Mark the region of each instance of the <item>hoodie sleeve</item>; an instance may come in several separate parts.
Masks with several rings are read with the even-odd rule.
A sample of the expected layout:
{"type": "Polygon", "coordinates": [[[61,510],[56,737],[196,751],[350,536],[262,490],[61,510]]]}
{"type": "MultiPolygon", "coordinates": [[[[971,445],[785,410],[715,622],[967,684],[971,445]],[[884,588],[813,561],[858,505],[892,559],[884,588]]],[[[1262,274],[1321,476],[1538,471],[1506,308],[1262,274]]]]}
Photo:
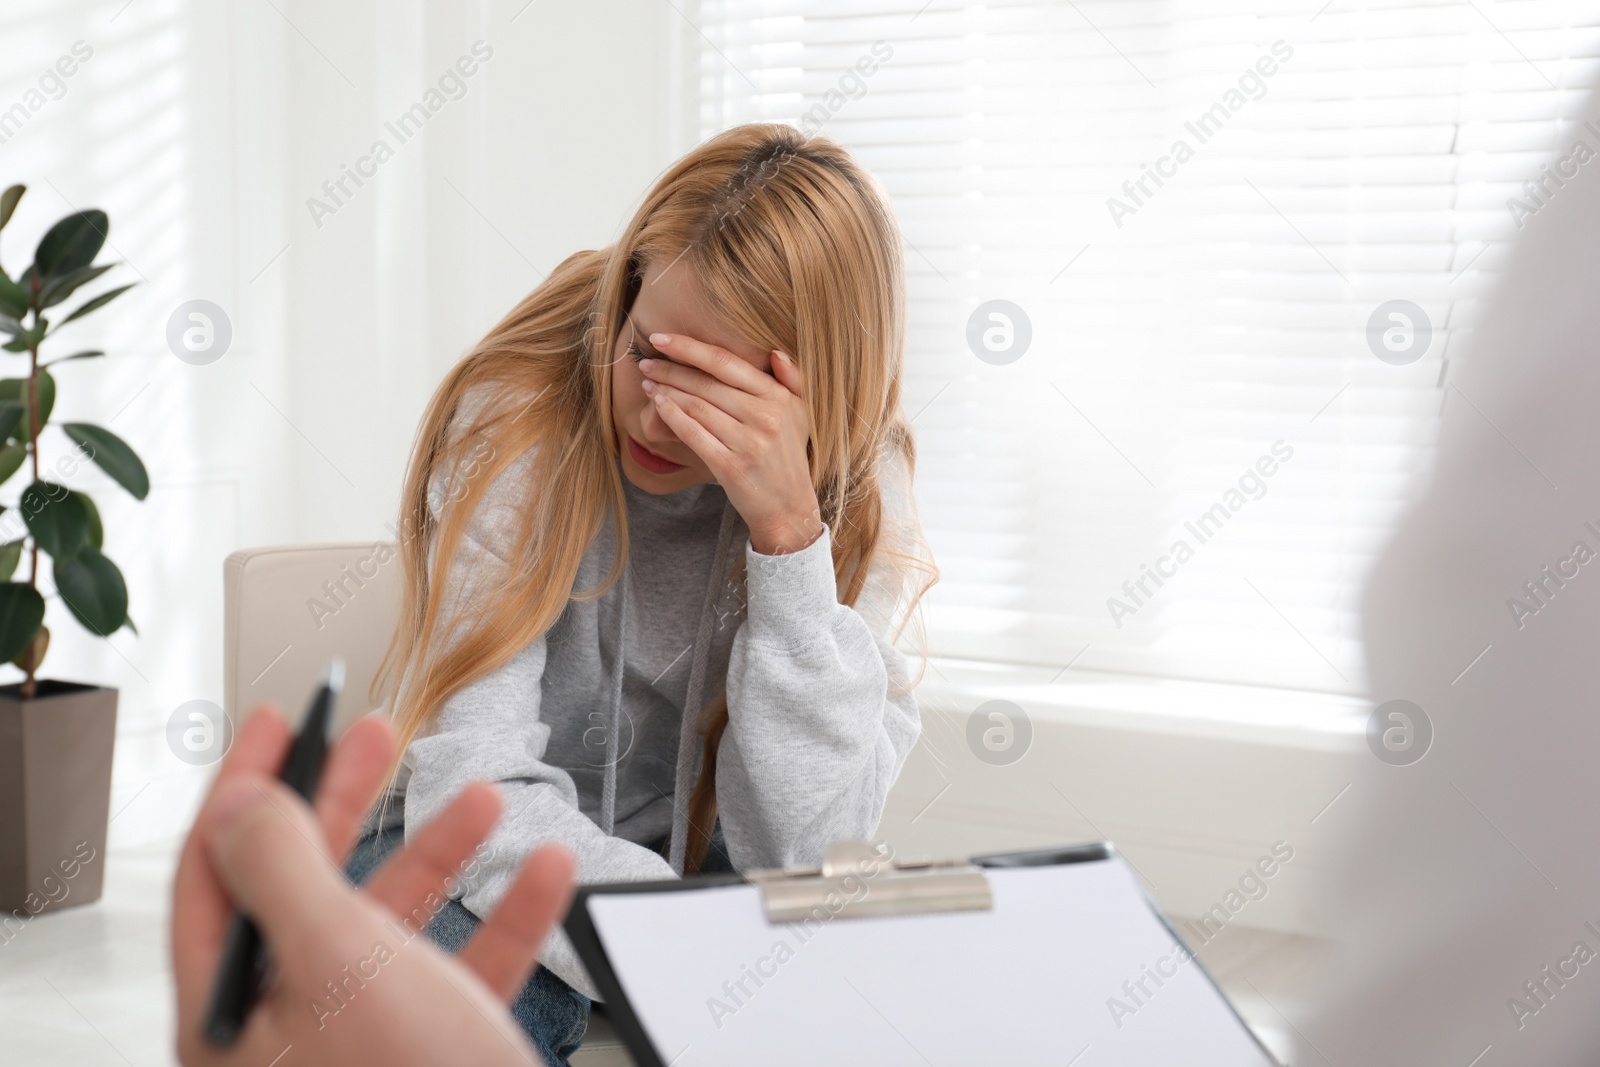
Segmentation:
{"type": "MultiPolygon", "coordinates": [[[[426,729],[407,747],[404,822],[406,839],[438,815],[469,781],[482,780],[497,784],[505,804],[502,817],[480,851],[482,859],[463,871],[454,896],[480,919],[494,911],[528,854],[546,842],[559,842],[575,855],[579,882],[652,880],[676,877],[670,865],[652,850],[605,833],[579,809],[576,787],[567,771],[543,762],[551,729],[541,718],[541,686],[546,657],[546,641],[541,635],[499,668],[452,694],[426,729]]],[[[449,575],[452,606],[445,617],[460,620],[462,606],[495,590],[506,572],[517,486],[526,484],[529,473],[524,459],[509,466],[486,494],[463,536],[449,575]]],[[[541,951],[542,964],[585,995],[598,1000],[598,993],[560,927],[555,928],[541,951]]],[[[430,509],[447,498],[451,482],[438,482],[430,494],[430,509]]],[[[446,640],[446,645],[460,635],[457,628],[446,640]]]]}
{"type": "Polygon", "coordinates": [[[730,857],[737,869],[816,864],[829,844],[842,839],[870,839],[876,832],[889,791],[919,735],[920,719],[907,663],[891,639],[900,586],[888,564],[874,563],[856,609],[838,603],[829,532],[806,549],[784,556],[765,556],[746,546],[748,614],[733,642],[727,680],[729,723],[717,756],[718,809],[730,857]]]}

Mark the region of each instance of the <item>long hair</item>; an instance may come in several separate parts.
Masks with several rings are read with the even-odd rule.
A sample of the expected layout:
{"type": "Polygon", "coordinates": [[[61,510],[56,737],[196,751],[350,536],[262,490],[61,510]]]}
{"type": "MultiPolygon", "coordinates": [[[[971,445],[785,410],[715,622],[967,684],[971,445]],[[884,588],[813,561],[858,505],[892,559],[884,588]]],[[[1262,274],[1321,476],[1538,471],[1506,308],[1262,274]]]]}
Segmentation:
{"type": "MultiPolygon", "coordinates": [[[[903,626],[937,573],[924,551],[913,513],[899,529],[888,529],[880,476],[891,461],[912,473],[915,447],[899,407],[906,308],[901,243],[891,207],[875,180],[838,144],[781,124],[749,124],[714,135],[661,175],[614,246],[573,254],[503,319],[445,376],[426,409],[408,466],[401,503],[399,549],[404,575],[401,614],[371,695],[387,698],[403,751],[454,693],[504,664],[553,625],[570,599],[598,597],[621,576],[628,549],[626,514],[612,413],[613,346],[651,263],[691,270],[718,317],[743,341],[790,354],[805,379],[810,432],[809,469],[831,540],[839,602],[854,606],[876,561],[889,568],[903,626]],[[506,569],[468,595],[450,587],[451,565],[484,492],[503,476],[517,479],[521,493],[497,534],[506,569]],[[574,588],[581,559],[610,515],[616,548],[607,574],[595,589],[574,588]]],[[[701,771],[689,801],[688,873],[702,863],[716,817],[716,756],[728,719],[725,691],[697,711],[703,740],[701,771]]]]}

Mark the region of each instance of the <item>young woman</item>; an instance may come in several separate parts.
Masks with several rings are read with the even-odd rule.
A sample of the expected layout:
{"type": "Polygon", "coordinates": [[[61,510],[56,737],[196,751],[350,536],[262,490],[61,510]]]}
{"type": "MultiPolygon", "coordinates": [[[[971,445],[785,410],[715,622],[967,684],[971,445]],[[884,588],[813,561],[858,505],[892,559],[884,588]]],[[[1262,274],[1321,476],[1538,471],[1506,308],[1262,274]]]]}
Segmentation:
{"type": "MultiPolygon", "coordinates": [[[[463,945],[531,850],[553,840],[572,850],[584,882],[662,879],[699,871],[815,864],[832,841],[873,836],[889,790],[920,731],[909,670],[892,642],[936,573],[923,548],[911,498],[913,443],[899,407],[905,313],[901,243],[889,204],[875,182],[838,144],[779,125],[745,125],[718,135],[688,154],[658,181],[615,246],[569,257],[450,372],[428,407],[404,485],[401,550],[406,579],[402,617],[385,664],[390,710],[406,752],[388,800],[349,868],[360,881],[404,833],[428,823],[469,780],[498,782],[507,811],[429,930],[447,948],[463,945]]],[[[559,930],[512,1010],[541,1051],[558,1064],[581,1042],[595,988],[559,930]]]]}

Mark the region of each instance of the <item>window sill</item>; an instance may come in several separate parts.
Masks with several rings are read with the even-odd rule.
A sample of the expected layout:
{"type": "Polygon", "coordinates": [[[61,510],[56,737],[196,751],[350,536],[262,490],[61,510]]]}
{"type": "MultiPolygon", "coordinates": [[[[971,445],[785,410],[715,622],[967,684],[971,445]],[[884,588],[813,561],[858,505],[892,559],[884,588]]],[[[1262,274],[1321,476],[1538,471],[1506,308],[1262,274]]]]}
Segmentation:
{"type": "Polygon", "coordinates": [[[1364,730],[1372,705],[1359,698],[1341,695],[1058,668],[930,656],[916,694],[923,709],[965,715],[987,700],[1003,699],[1019,705],[1032,721],[1091,726],[1345,753],[1358,752],[1364,745],[1364,730]]]}

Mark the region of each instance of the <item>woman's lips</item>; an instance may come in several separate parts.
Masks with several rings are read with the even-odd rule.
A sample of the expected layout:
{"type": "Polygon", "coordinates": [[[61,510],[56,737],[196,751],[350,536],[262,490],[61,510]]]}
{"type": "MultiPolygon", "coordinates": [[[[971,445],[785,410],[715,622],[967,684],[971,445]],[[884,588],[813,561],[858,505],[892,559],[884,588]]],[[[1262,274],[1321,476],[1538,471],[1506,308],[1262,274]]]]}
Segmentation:
{"type": "Polygon", "coordinates": [[[649,451],[630,435],[628,441],[630,454],[636,463],[649,472],[662,475],[669,474],[684,469],[687,465],[674,462],[649,451]]]}

